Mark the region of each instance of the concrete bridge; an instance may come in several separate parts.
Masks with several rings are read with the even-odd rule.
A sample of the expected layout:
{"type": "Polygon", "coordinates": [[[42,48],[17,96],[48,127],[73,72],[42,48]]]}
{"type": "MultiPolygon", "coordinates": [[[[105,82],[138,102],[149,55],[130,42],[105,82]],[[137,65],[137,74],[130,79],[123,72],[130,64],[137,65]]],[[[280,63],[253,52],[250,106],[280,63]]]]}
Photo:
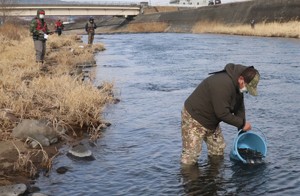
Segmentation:
{"type": "Polygon", "coordinates": [[[134,16],[139,15],[142,9],[142,6],[137,4],[127,5],[111,5],[79,4],[74,5],[70,4],[45,5],[23,5],[17,4],[12,6],[3,8],[0,7],[0,14],[6,13],[6,15],[13,16],[35,16],[38,9],[44,9],[47,16],[71,16],[92,15],[94,16],[99,15],[122,16],[134,16]]]}

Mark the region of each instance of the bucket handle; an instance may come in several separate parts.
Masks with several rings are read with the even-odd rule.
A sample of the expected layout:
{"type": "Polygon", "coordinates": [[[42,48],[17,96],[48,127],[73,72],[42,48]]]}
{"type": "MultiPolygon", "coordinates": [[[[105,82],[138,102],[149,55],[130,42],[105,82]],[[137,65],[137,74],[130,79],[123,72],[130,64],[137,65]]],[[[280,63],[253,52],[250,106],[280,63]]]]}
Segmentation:
{"type": "Polygon", "coordinates": [[[267,143],[267,139],[265,135],[262,131],[262,130],[257,127],[253,127],[252,130],[253,128],[257,130],[258,130],[258,133],[259,131],[262,135],[266,143],[267,143]]]}
{"type": "MultiPolygon", "coordinates": [[[[257,127],[251,127],[253,128],[249,131],[253,131],[251,130],[255,129],[262,134],[263,137],[266,143],[267,143],[267,140],[265,135],[262,131],[262,130],[257,127]]],[[[238,133],[238,135],[242,134],[247,132],[248,131],[243,131],[241,128],[238,133]]],[[[237,137],[234,139],[234,145],[236,143],[237,137]]]]}

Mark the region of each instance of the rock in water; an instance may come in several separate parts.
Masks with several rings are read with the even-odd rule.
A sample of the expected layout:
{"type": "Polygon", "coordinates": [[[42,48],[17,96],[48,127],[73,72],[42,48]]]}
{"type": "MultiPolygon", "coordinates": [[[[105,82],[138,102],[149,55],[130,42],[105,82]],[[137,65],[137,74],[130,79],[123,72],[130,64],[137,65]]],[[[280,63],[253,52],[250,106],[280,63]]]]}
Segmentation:
{"type": "Polygon", "coordinates": [[[16,185],[1,186],[0,189],[0,195],[3,196],[17,196],[23,194],[27,189],[26,185],[24,184],[14,184],[16,185]]]}
{"type": "Polygon", "coordinates": [[[64,166],[57,168],[56,171],[58,174],[62,174],[66,173],[69,169],[68,167],[64,166]]]}
{"type": "Polygon", "coordinates": [[[94,156],[93,156],[91,151],[87,149],[84,145],[80,144],[76,146],[72,148],[72,149],[68,151],[67,156],[71,158],[79,160],[83,160],[90,161],[95,160],[94,156]]]}
{"type": "Polygon", "coordinates": [[[48,195],[41,193],[33,193],[32,196],[48,196],[48,195]]]}

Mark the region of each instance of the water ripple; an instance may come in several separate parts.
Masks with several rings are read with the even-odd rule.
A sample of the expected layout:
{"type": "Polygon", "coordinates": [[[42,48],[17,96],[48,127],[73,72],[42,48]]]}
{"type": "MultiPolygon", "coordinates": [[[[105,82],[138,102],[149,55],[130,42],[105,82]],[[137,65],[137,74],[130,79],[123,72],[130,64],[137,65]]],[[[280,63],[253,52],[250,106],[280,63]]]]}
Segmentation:
{"type": "Polygon", "coordinates": [[[73,169],[63,175],[52,173],[50,177],[40,177],[37,183],[44,193],[52,195],[193,195],[296,195],[300,192],[299,147],[299,121],[300,77],[298,71],[300,58],[298,54],[300,41],[296,39],[283,39],[204,34],[122,34],[120,35],[101,35],[101,41],[105,44],[107,49],[96,56],[98,66],[95,84],[101,83],[103,80],[114,81],[122,101],[116,105],[108,107],[106,118],[113,123],[103,134],[96,147],[91,149],[95,156],[96,160],[88,163],[72,161],[65,156],[58,157],[58,162],[53,165],[56,168],[65,164],[73,169]],[[211,72],[222,69],[229,62],[253,65],[261,72],[261,80],[258,87],[259,97],[245,96],[245,103],[247,110],[247,119],[262,130],[267,138],[268,152],[265,163],[257,166],[235,164],[228,159],[232,143],[236,133],[236,128],[225,124],[221,124],[227,145],[224,158],[220,160],[208,158],[205,144],[197,166],[189,168],[181,167],[180,162],[181,144],[180,113],[184,100],[205,77],[211,72]]]}

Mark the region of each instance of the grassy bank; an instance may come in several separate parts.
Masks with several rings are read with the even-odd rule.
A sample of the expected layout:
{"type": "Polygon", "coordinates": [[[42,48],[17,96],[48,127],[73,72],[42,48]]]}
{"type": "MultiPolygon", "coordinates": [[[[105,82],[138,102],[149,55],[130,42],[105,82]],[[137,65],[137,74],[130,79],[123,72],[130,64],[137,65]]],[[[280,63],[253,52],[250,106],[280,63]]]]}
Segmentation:
{"type": "MultiPolygon", "coordinates": [[[[90,82],[81,81],[83,76],[80,66],[85,65],[94,65],[94,53],[98,51],[104,50],[104,46],[100,44],[96,44],[90,47],[81,42],[81,38],[75,35],[62,35],[64,36],[51,35],[47,43],[47,51],[45,60],[49,70],[46,72],[40,71],[40,67],[35,62],[35,52],[32,38],[29,34],[28,27],[23,27],[8,24],[0,26],[0,142],[12,141],[12,145],[16,139],[11,137],[12,129],[23,119],[44,119],[50,121],[54,127],[63,127],[67,130],[67,134],[63,137],[76,137],[78,132],[85,131],[91,135],[91,139],[95,140],[99,135],[104,122],[102,118],[101,113],[105,105],[114,101],[112,92],[113,84],[109,83],[98,84],[101,86],[96,87],[90,82]]],[[[48,163],[43,160],[35,162],[43,165],[32,165],[35,153],[31,153],[24,167],[14,167],[14,172],[19,172],[18,168],[33,176],[36,172],[31,169],[51,164],[52,159],[46,155],[48,163]]],[[[14,163],[18,163],[22,157],[18,156],[14,163]]],[[[15,146],[15,151],[20,151],[15,146]]],[[[9,174],[4,171],[5,176],[9,174]]],[[[36,151],[42,153],[45,151],[36,151]]]]}
{"type": "MultiPolygon", "coordinates": [[[[132,22],[125,26],[115,29],[104,30],[107,33],[150,33],[148,32],[156,33],[169,32],[184,33],[196,33],[194,34],[205,33],[227,34],[236,35],[254,36],[269,37],[273,37],[296,38],[300,38],[300,21],[293,21],[278,23],[280,22],[265,23],[267,22],[259,23],[255,24],[255,28],[251,28],[250,23],[249,25],[237,24],[231,24],[231,25],[214,22],[199,22],[192,26],[189,32],[187,32],[187,28],[181,28],[181,25],[176,25],[176,27],[172,27],[172,24],[167,22],[143,22],[132,22]]],[[[103,32],[99,28],[99,32],[103,32]]]]}
{"type": "Polygon", "coordinates": [[[259,23],[255,25],[255,28],[251,28],[250,24],[248,25],[227,25],[218,23],[204,22],[200,22],[195,25],[192,30],[193,33],[218,33],[222,34],[243,35],[251,36],[274,37],[296,38],[300,38],[300,22],[298,21],[289,21],[291,22],[280,23],[276,22],[270,23],[259,23]]]}

